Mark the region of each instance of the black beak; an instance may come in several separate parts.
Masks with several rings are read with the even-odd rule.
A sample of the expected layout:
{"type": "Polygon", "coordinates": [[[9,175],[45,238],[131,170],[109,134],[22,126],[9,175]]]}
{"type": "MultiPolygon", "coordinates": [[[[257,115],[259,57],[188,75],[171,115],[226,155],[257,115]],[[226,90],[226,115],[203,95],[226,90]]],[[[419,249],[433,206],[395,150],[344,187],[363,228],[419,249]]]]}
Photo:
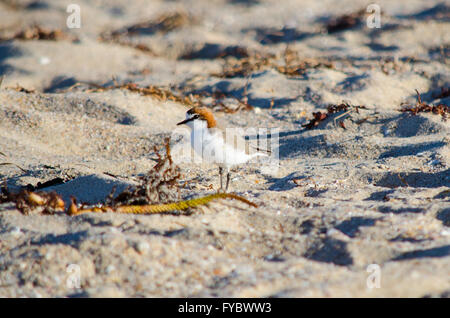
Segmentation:
{"type": "Polygon", "coordinates": [[[189,118],[188,118],[176,124],[179,125],[186,124],[186,123],[196,119],[200,117],[197,115],[194,116],[189,118]]]}
{"type": "Polygon", "coordinates": [[[187,119],[182,121],[178,123],[177,124],[177,125],[181,125],[193,120],[193,118],[189,118],[187,119]]]}

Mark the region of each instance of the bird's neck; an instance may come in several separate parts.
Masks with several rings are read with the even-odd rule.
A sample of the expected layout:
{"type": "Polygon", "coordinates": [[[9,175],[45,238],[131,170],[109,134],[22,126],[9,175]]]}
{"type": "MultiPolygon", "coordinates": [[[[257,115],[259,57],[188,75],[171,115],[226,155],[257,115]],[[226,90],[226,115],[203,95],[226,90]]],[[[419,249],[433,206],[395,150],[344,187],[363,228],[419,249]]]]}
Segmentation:
{"type": "Polygon", "coordinates": [[[192,127],[191,126],[192,132],[198,133],[202,133],[204,134],[208,133],[209,135],[209,131],[208,126],[206,121],[202,121],[196,120],[198,121],[194,121],[192,127]]]}

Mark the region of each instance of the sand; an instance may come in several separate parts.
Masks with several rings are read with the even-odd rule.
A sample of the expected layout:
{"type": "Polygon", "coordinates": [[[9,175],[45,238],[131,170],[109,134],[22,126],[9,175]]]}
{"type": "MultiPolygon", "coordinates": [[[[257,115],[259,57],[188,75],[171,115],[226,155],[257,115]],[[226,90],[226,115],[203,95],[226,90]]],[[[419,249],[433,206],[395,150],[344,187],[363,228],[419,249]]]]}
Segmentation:
{"type": "MultiPolygon", "coordinates": [[[[279,129],[276,167],[254,162],[235,168],[230,190],[258,204],[258,209],[232,200],[219,200],[188,215],[127,215],[111,213],[71,216],[61,213],[53,215],[21,214],[12,202],[0,204],[0,297],[449,297],[450,289],[450,123],[434,113],[409,114],[398,110],[417,104],[416,88],[421,94],[422,100],[430,105],[449,104],[449,47],[450,7],[443,1],[376,1],[382,10],[381,28],[368,28],[364,21],[349,29],[328,33],[325,26],[335,17],[365,9],[368,3],[356,1],[175,1],[77,1],[81,9],[81,29],[67,29],[67,1],[0,1],[0,35],[4,40],[34,25],[51,30],[61,30],[66,37],[57,40],[17,39],[0,41],[0,74],[4,76],[0,92],[0,161],[16,165],[0,165],[0,176],[11,190],[60,178],[64,182],[41,190],[58,192],[68,204],[71,194],[84,202],[95,203],[103,200],[115,185],[119,191],[136,184],[137,176],[144,174],[156,164],[154,147],[163,148],[165,138],[174,134],[188,107],[180,102],[147,96],[125,89],[94,90],[88,83],[109,86],[131,82],[141,87],[153,85],[180,95],[221,92],[227,96],[220,100],[229,110],[249,103],[236,112],[228,112],[210,96],[201,101],[215,110],[215,117],[226,127],[279,129]],[[250,70],[248,74],[219,77],[226,65],[240,62],[244,53],[274,56],[273,64],[250,70]],[[291,74],[282,71],[286,52],[294,52],[298,58],[329,62],[291,74]],[[361,108],[333,114],[308,131],[304,126],[313,118],[313,112],[326,112],[327,105],[344,103],[361,108]],[[178,13],[178,18],[170,25],[157,24],[163,15],[178,13]],[[151,21],[134,28],[134,34],[123,35],[128,26],[151,21]]],[[[183,199],[214,193],[218,188],[218,171],[214,165],[185,162],[177,156],[187,139],[172,139],[174,158],[181,168],[180,192],[183,199]]]]}

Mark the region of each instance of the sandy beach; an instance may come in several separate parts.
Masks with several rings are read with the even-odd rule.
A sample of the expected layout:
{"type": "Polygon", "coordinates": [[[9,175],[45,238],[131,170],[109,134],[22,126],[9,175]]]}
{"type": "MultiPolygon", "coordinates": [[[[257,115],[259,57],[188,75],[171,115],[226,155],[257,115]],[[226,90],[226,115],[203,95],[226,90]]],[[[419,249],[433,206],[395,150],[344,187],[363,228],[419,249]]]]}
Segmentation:
{"type": "Polygon", "coordinates": [[[220,199],[184,212],[149,215],[134,215],[112,212],[69,215],[65,212],[45,213],[36,209],[24,214],[10,197],[0,196],[0,297],[450,297],[450,4],[443,0],[414,1],[296,0],[124,1],[77,0],[75,10],[67,10],[72,1],[35,0],[2,0],[0,6],[0,176],[3,191],[57,192],[68,208],[71,196],[86,204],[104,203],[114,187],[116,194],[138,185],[164,154],[165,139],[170,137],[171,154],[179,172],[164,202],[196,198],[215,193],[219,187],[218,168],[212,164],[189,160],[189,131],[176,126],[194,104],[209,107],[222,127],[242,128],[248,139],[255,141],[254,131],[273,131],[271,164],[258,159],[233,169],[230,192],[257,204],[257,208],[236,200],[220,199]]]}

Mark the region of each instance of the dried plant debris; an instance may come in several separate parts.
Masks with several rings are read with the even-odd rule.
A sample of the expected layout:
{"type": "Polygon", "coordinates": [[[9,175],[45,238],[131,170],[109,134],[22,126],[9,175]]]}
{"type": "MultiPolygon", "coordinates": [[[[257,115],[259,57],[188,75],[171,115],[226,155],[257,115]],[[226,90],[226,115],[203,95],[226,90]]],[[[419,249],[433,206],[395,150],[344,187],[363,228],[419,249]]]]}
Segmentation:
{"type": "Polygon", "coordinates": [[[304,74],[308,69],[323,67],[328,68],[334,68],[334,64],[325,59],[311,58],[306,58],[302,59],[298,56],[298,52],[290,49],[288,46],[285,51],[283,56],[284,62],[284,66],[274,66],[280,73],[290,76],[295,76],[304,74]]]}
{"type": "Polygon", "coordinates": [[[421,95],[420,94],[418,90],[416,90],[417,96],[417,101],[415,105],[411,107],[405,107],[399,110],[402,112],[408,112],[414,115],[417,115],[418,113],[425,112],[430,112],[434,114],[441,115],[443,119],[445,121],[450,113],[450,106],[443,104],[433,105],[429,105],[422,101],[421,95]]]}
{"type": "Polygon", "coordinates": [[[243,97],[240,98],[230,93],[222,92],[224,91],[217,90],[211,93],[203,92],[197,95],[200,100],[200,98],[211,97],[212,101],[211,107],[216,111],[221,111],[227,113],[235,113],[241,110],[245,110],[248,111],[253,110],[254,107],[248,103],[248,81],[244,87],[243,97]],[[230,99],[230,98],[236,101],[238,105],[237,107],[231,107],[223,100],[230,99]]]}
{"type": "Polygon", "coordinates": [[[99,38],[99,41],[103,42],[112,43],[133,48],[142,52],[156,57],[156,53],[152,50],[152,48],[147,45],[140,43],[133,43],[129,38],[125,38],[117,36],[111,36],[106,34],[102,34],[99,38]]]}
{"type": "Polygon", "coordinates": [[[215,74],[210,75],[222,78],[229,78],[241,76],[242,77],[246,77],[250,75],[255,72],[268,68],[272,63],[273,56],[264,54],[256,53],[251,56],[239,59],[234,58],[230,58],[226,59],[222,72],[215,74]]]}
{"type": "Polygon", "coordinates": [[[13,193],[8,190],[6,186],[2,186],[0,193],[0,203],[10,202],[14,202],[18,210],[22,213],[26,215],[33,213],[50,214],[54,214],[58,212],[64,212],[65,206],[63,199],[59,195],[54,192],[33,192],[24,189],[17,193],[13,193]]]}
{"type": "Polygon", "coordinates": [[[17,40],[46,40],[53,41],[66,40],[77,41],[78,39],[65,33],[59,29],[50,29],[42,27],[38,25],[32,25],[21,31],[11,36],[0,37],[0,41],[17,40]]]}
{"type": "Polygon", "coordinates": [[[360,10],[349,14],[345,14],[337,17],[331,18],[331,20],[326,24],[325,28],[328,33],[333,33],[342,31],[350,29],[361,24],[363,19],[366,14],[365,8],[360,10]]]}
{"type": "Polygon", "coordinates": [[[13,10],[30,10],[37,9],[48,8],[48,4],[46,2],[38,0],[28,0],[24,1],[18,0],[1,0],[0,3],[5,6],[13,10]]]}
{"type": "Polygon", "coordinates": [[[280,62],[280,58],[272,54],[254,53],[247,57],[239,59],[231,58],[227,59],[223,69],[222,73],[211,75],[223,78],[230,78],[240,76],[245,77],[250,75],[254,72],[272,68],[283,74],[290,76],[295,76],[302,75],[309,69],[322,67],[329,68],[334,68],[334,64],[327,59],[317,58],[300,58],[297,53],[297,52],[287,48],[282,57],[283,62],[280,62]]]}
{"type": "Polygon", "coordinates": [[[35,191],[41,189],[43,189],[49,187],[63,184],[71,179],[72,178],[65,178],[65,179],[58,177],[57,177],[50,180],[43,182],[44,183],[38,182],[36,186],[29,184],[25,188],[29,191],[35,191]]]}
{"type": "Polygon", "coordinates": [[[327,114],[322,112],[313,112],[312,115],[313,115],[313,119],[312,119],[306,124],[302,125],[302,127],[304,127],[309,130],[314,128],[319,125],[319,123],[327,118],[327,114]]]}
{"type": "Polygon", "coordinates": [[[36,93],[36,90],[34,88],[28,89],[23,87],[18,84],[14,87],[7,87],[8,89],[12,89],[18,92],[22,92],[28,94],[36,93]]]}
{"type": "Polygon", "coordinates": [[[88,92],[102,92],[115,89],[122,89],[141,94],[141,95],[146,96],[150,96],[159,100],[164,101],[168,100],[180,103],[185,105],[189,107],[197,106],[200,104],[196,100],[199,96],[193,95],[195,94],[183,95],[184,94],[177,95],[172,92],[168,89],[163,88],[151,85],[146,87],[139,87],[137,84],[133,83],[117,84],[108,86],[104,86],[100,84],[89,82],[85,83],[79,82],[68,88],[69,91],[81,86],[86,85],[93,88],[89,88],[83,91],[88,92]]]}
{"type": "Polygon", "coordinates": [[[193,49],[182,55],[180,59],[192,60],[193,59],[215,59],[220,58],[233,57],[238,59],[247,58],[250,56],[249,50],[245,47],[233,45],[234,46],[225,46],[218,44],[206,43],[199,49],[193,49]]]}
{"type": "MultiPolygon", "coordinates": [[[[313,118],[307,123],[301,126],[309,130],[314,128],[318,126],[320,122],[324,121],[326,119],[331,115],[336,113],[343,112],[343,116],[344,115],[352,111],[359,112],[359,109],[366,109],[366,106],[353,106],[347,103],[343,103],[339,104],[331,104],[327,106],[327,112],[313,112],[313,118]]],[[[338,125],[344,129],[346,129],[345,125],[341,120],[338,125]]],[[[338,116],[341,117],[342,115],[338,116]]]]}
{"type": "Polygon", "coordinates": [[[380,60],[380,67],[382,72],[387,75],[390,75],[403,70],[407,64],[393,58],[385,58],[380,60]]]}
{"type": "Polygon", "coordinates": [[[174,94],[171,90],[155,86],[139,87],[137,84],[133,83],[118,84],[107,86],[91,82],[87,83],[78,82],[67,89],[70,91],[76,88],[85,85],[93,88],[88,88],[83,91],[88,92],[102,92],[115,89],[123,89],[138,93],[144,96],[150,96],[161,101],[171,101],[179,103],[191,108],[195,106],[205,106],[202,101],[203,98],[211,97],[213,100],[212,107],[217,111],[221,111],[229,113],[234,113],[240,110],[253,110],[252,106],[248,104],[247,97],[247,85],[244,90],[244,97],[241,99],[231,94],[228,94],[224,92],[218,91],[211,93],[207,92],[185,93],[174,94]],[[237,101],[239,106],[236,108],[231,108],[221,101],[223,98],[232,98],[237,101]]]}
{"type": "Polygon", "coordinates": [[[172,12],[170,13],[166,13],[161,15],[154,20],[146,22],[138,23],[128,27],[111,32],[113,36],[120,35],[153,34],[158,32],[163,33],[167,33],[176,29],[178,29],[189,24],[193,21],[186,12],[172,12]]]}
{"type": "Polygon", "coordinates": [[[174,12],[161,15],[154,20],[135,24],[127,27],[112,31],[104,32],[100,35],[99,40],[105,42],[110,42],[125,46],[129,46],[146,53],[153,55],[155,55],[154,51],[147,45],[140,43],[135,43],[129,38],[138,35],[146,35],[158,33],[162,33],[164,34],[192,23],[193,19],[184,12],[174,12]]]}
{"type": "Polygon", "coordinates": [[[133,189],[128,189],[118,195],[117,197],[113,198],[114,192],[110,194],[105,203],[106,204],[111,206],[126,205],[136,205],[172,202],[180,198],[179,188],[180,168],[173,163],[170,151],[170,138],[167,137],[165,147],[165,156],[162,156],[155,147],[155,152],[157,155],[157,163],[147,174],[139,178],[140,184],[133,189]]]}

